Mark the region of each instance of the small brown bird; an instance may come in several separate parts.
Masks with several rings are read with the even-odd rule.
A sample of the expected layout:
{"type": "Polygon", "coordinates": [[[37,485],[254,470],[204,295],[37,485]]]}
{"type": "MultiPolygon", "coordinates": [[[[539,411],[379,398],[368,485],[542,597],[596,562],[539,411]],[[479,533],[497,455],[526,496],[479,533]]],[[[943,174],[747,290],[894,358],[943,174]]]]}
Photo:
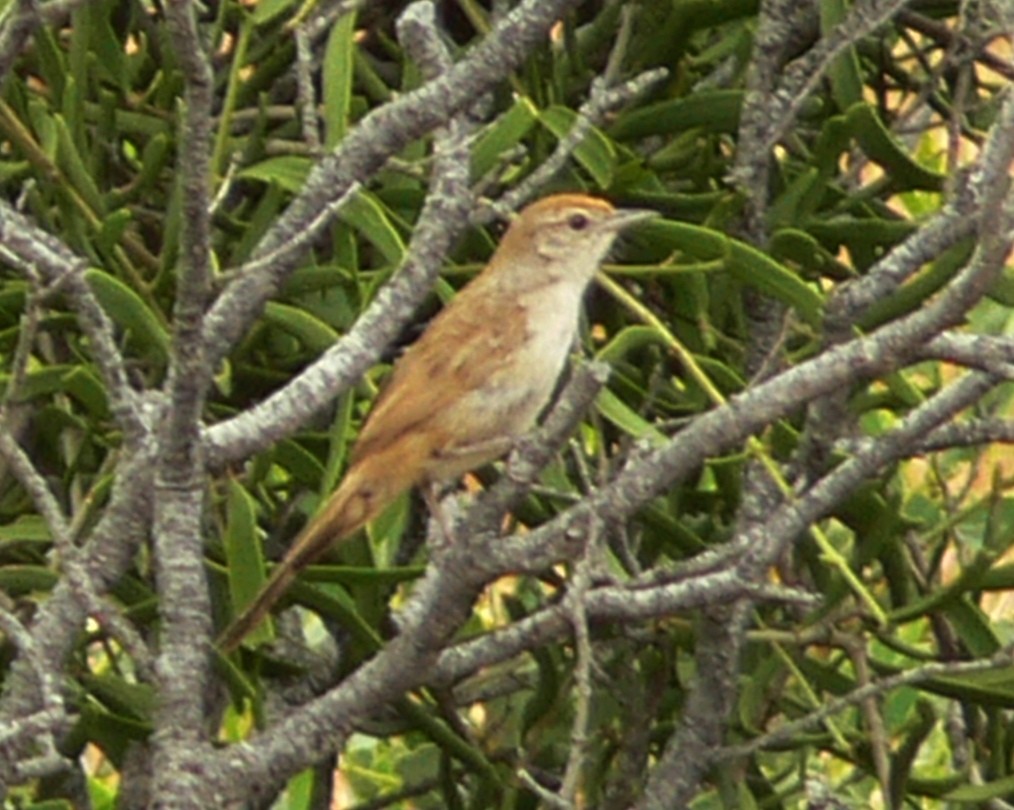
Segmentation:
{"type": "Polygon", "coordinates": [[[345,478],[320,513],[314,517],[273,572],[259,594],[218,640],[221,650],[230,651],[260,622],[302,569],[338,540],[348,537],[409,488],[451,481],[507,453],[517,438],[530,429],[551,396],[576,337],[582,296],[621,228],[656,215],[653,211],[617,210],[605,201],[577,193],[549,196],[528,206],[514,219],[486,268],[457,295],[399,360],[361,430],[345,478]]]}

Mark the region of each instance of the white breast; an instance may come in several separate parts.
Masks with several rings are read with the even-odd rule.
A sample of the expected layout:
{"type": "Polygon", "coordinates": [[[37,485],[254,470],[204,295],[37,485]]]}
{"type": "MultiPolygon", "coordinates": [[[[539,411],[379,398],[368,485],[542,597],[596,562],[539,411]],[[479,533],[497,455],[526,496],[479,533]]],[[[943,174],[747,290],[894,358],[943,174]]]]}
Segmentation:
{"type": "Polygon", "coordinates": [[[522,353],[523,360],[532,372],[532,387],[544,389],[546,399],[550,396],[562,369],[564,363],[574,343],[578,327],[580,308],[585,285],[560,282],[529,293],[524,297],[524,304],[528,312],[528,338],[522,353]]]}
{"type": "Polygon", "coordinates": [[[553,392],[575,340],[584,285],[558,283],[524,294],[522,302],[528,314],[527,337],[511,364],[513,368],[512,379],[503,383],[503,405],[511,410],[506,415],[512,433],[519,434],[531,429],[539,412],[544,408],[553,392]]]}
{"type": "Polygon", "coordinates": [[[455,409],[459,413],[467,413],[470,426],[486,437],[518,437],[532,428],[539,413],[544,408],[553,392],[575,339],[585,284],[560,282],[522,293],[518,299],[527,314],[527,327],[524,341],[504,358],[504,364],[480,387],[465,396],[455,409]]]}

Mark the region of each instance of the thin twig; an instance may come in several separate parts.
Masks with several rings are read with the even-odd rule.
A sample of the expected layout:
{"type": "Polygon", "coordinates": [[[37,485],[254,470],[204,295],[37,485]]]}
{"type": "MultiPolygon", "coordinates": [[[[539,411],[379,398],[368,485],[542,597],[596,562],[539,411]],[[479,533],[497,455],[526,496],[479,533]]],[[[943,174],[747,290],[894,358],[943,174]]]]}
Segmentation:
{"type": "Polygon", "coordinates": [[[317,101],[312,72],[313,66],[313,56],[310,35],[305,25],[298,25],[293,32],[296,48],[296,69],[298,93],[296,106],[299,112],[303,140],[311,153],[319,152],[321,145],[319,122],[317,114],[317,101]]]}
{"type": "Polygon", "coordinates": [[[116,330],[83,277],[88,264],[76,255],[61,241],[44,231],[4,201],[0,199],[0,255],[29,278],[39,277],[49,293],[60,291],[67,296],[90,346],[91,354],[102,377],[113,414],[129,442],[138,441],[145,431],[139,412],[140,404],[130,385],[124,359],[114,336],[116,330]]]}
{"type": "Polygon", "coordinates": [[[1014,661],[1014,648],[1007,646],[988,658],[974,661],[957,661],[927,664],[898,674],[870,682],[840,697],[830,699],[819,708],[797,720],[785,723],[775,730],[741,745],[730,746],[715,754],[714,761],[718,762],[748,757],[760,751],[795,738],[818,726],[828,718],[846,709],[904,686],[920,684],[941,677],[956,677],[1010,667],[1014,661]]]}
{"type": "Polygon", "coordinates": [[[589,98],[578,110],[574,123],[570,130],[558,143],[552,154],[530,175],[491,205],[478,210],[473,218],[475,224],[483,224],[497,217],[507,217],[538,192],[565,164],[593,127],[601,123],[609,113],[629,103],[669,75],[665,68],[656,68],[645,72],[615,87],[610,87],[603,78],[597,78],[592,83],[589,98]]]}
{"type": "MultiPolygon", "coordinates": [[[[567,9],[577,6],[579,0],[523,0],[495,29],[443,75],[375,110],[350,131],[333,153],[315,166],[301,192],[264,236],[253,253],[255,259],[274,252],[300,234],[306,234],[308,246],[330,220],[320,218],[328,203],[345,195],[353,183],[365,183],[402,147],[440,126],[471,105],[516,67],[567,9]]],[[[299,263],[304,251],[293,251],[259,274],[239,274],[210,311],[205,331],[209,349],[209,363],[214,368],[259,313],[264,303],[299,263]]]]}
{"type": "Polygon", "coordinates": [[[591,586],[592,561],[599,548],[600,526],[594,519],[590,521],[588,537],[584,553],[577,561],[570,576],[564,603],[573,629],[575,654],[574,674],[575,710],[571,726],[569,754],[560,790],[560,798],[575,807],[587,761],[593,690],[592,684],[593,654],[587,613],[585,607],[588,592],[591,586]]]}

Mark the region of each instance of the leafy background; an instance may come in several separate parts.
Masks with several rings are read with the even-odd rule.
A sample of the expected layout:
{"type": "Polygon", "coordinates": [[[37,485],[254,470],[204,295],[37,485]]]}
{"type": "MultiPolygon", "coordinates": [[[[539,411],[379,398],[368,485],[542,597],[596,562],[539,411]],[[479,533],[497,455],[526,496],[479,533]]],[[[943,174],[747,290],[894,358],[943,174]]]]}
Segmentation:
{"type": "MultiPolygon", "coordinates": [[[[733,176],[759,19],[755,1],[586,3],[561,21],[552,39],[485,100],[469,168],[490,197],[523,181],[565,137],[611,53],[625,76],[664,66],[668,78],[595,125],[544,191],[581,189],[666,215],[627,237],[610,284],[589,296],[584,353],[609,362],[613,376],[571,441],[515,515],[522,525],[538,525],[606,479],[640,445],[664,442],[718,402],[748,388],[757,372],[752,316],[758,293],[784,307],[777,364],[793,364],[824,350],[824,303],[937,213],[994,122],[1012,71],[1001,5],[922,1],[841,52],[804,99],[795,124],[774,150],[764,244],[754,244],[742,228],[746,202],[733,176]]],[[[1006,598],[1014,570],[1005,560],[1013,519],[1006,447],[975,443],[890,465],[836,507],[822,531],[887,617],[881,626],[813,537],[803,537],[770,576],[820,595],[816,607],[758,602],[743,651],[726,740],[747,741],[871,680],[931,662],[987,659],[1011,640],[1006,598]]],[[[184,198],[176,179],[184,81],[159,3],[99,1],[67,4],[68,15],[36,29],[8,72],[0,99],[0,179],[7,200],[87,261],[86,281],[115,326],[134,386],[161,386],[167,371],[184,198]]],[[[214,68],[213,251],[221,289],[304,183],[310,168],[365,116],[423,81],[393,32],[402,3],[370,4],[338,18],[312,45],[317,109],[299,111],[293,20],[322,10],[277,1],[209,3],[197,16],[214,68]]],[[[287,782],[276,807],[535,807],[539,800],[520,770],[550,791],[574,751],[576,649],[569,639],[535,647],[450,689],[422,691],[350,738],[332,784],[331,768],[310,768],[287,782]]],[[[827,791],[845,806],[930,807],[999,802],[1011,794],[1011,670],[939,676],[884,692],[768,749],[717,764],[698,785],[694,806],[802,806],[827,791]]],[[[216,371],[205,418],[214,423],[236,415],[278,390],[342,336],[399,266],[426,194],[431,140],[409,145],[360,190],[216,371]]],[[[44,291],[25,268],[9,261],[0,278],[0,327],[6,424],[70,517],[76,537],[86,537],[107,505],[122,438],[87,339],[59,288],[44,291]],[[26,328],[34,330],[24,375],[15,370],[26,328]]],[[[348,448],[397,347],[311,426],[207,481],[207,566],[219,626],[263,578],[266,557],[275,557],[340,478],[348,448]]],[[[637,623],[594,623],[594,662],[579,806],[624,807],[632,803],[682,714],[701,665],[696,646],[708,624],[688,613],[637,623]]],[[[102,623],[92,620],[62,672],[73,721],[59,743],[75,770],[9,785],[9,807],[132,806],[122,794],[133,750],[149,741],[158,694],[102,623]]],[[[392,635],[392,617],[423,570],[425,511],[407,498],[294,588],[293,598],[341,627],[330,678],[350,673],[392,635]]],[[[772,424],[756,444],[710,459],[694,477],[649,503],[602,553],[602,565],[616,577],[664,568],[726,542],[736,532],[750,458],[785,464],[799,452],[806,425],[801,415],[772,424]]],[[[0,470],[0,580],[12,614],[27,622],[61,576],[45,522],[8,464],[0,470]]],[[[221,742],[240,740],[285,708],[314,666],[253,650],[218,663],[221,742]]],[[[954,379],[954,367],[930,359],[846,390],[848,434],[878,437],[954,379]]],[[[534,576],[504,578],[484,593],[459,641],[531,615],[562,597],[569,565],[534,576]]],[[[863,333],[921,307],[965,266],[974,247],[971,234],[929,259],[919,273],[848,326],[863,333]]],[[[151,557],[143,551],[111,591],[116,607],[151,640],[158,616],[151,557]]],[[[474,228],[456,247],[418,324],[484,264],[496,242],[494,227],[474,228]]],[[[473,0],[439,6],[452,49],[460,52],[489,31],[492,9],[473,0]]],[[[792,42],[801,54],[835,32],[850,10],[844,0],[820,0],[801,12],[792,42]]],[[[1007,335],[1014,282],[1004,274],[966,320],[969,333],[1007,335]]],[[[1008,411],[1010,392],[1002,387],[978,403],[977,416],[999,419],[1008,411]]],[[[474,490],[496,477],[487,469],[469,481],[474,490]]],[[[259,641],[285,632],[282,623],[259,631],[259,641]]]]}

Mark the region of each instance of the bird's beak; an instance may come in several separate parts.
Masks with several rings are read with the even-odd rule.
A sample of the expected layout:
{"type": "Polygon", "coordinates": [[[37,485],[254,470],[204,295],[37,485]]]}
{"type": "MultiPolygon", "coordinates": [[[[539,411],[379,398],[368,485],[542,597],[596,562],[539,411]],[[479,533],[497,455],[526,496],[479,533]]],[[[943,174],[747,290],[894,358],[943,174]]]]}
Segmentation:
{"type": "Polygon", "coordinates": [[[649,209],[617,209],[608,220],[602,223],[605,229],[611,231],[620,231],[634,224],[651,219],[656,218],[660,216],[659,212],[649,209]]]}

